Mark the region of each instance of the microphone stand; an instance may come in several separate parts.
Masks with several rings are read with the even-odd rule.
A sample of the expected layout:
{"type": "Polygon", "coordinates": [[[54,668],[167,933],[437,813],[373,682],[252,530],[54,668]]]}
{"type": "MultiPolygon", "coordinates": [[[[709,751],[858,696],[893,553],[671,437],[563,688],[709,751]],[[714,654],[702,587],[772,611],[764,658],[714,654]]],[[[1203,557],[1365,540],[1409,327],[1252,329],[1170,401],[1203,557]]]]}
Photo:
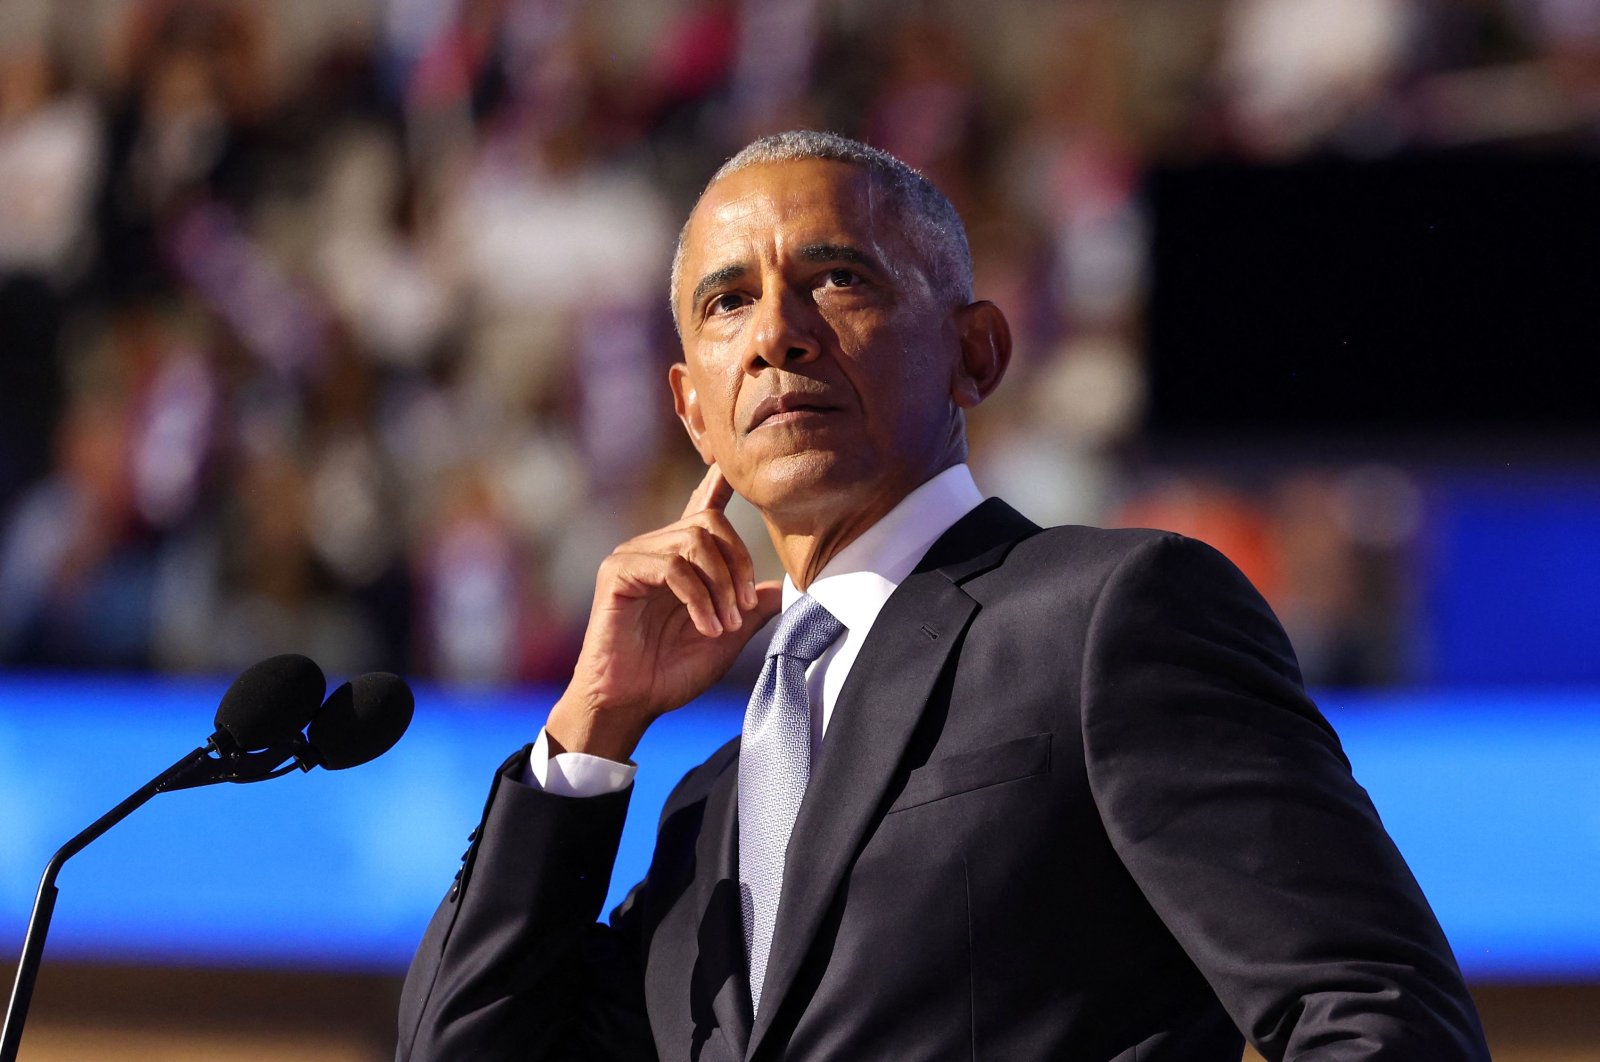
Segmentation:
{"type": "Polygon", "coordinates": [[[15,1062],[58,892],[55,881],[64,863],[157,794],[224,782],[245,783],[277,777],[296,768],[309,771],[313,763],[311,748],[300,734],[261,751],[245,752],[221,729],[205,745],[194,750],[140,788],[63,845],[46,864],[31,913],[0,1043],[0,1062],[15,1062]]]}

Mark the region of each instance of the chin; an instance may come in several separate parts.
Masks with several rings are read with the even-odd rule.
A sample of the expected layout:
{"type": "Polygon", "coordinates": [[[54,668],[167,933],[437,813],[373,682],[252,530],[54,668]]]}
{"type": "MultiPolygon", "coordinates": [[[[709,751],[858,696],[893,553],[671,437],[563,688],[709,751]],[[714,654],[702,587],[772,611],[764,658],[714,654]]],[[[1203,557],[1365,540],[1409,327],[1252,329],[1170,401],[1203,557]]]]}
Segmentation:
{"type": "Polygon", "coordinates": [[[880,478],[880,470],[858,459],[853,460],[838,451],[809,450],[767,460],[754,470],[748,490],[738,491],[759,510],[764,512],[801,513],[813,511],[835,511],[841,507],[854,507],[871,495],[880,478]]]}

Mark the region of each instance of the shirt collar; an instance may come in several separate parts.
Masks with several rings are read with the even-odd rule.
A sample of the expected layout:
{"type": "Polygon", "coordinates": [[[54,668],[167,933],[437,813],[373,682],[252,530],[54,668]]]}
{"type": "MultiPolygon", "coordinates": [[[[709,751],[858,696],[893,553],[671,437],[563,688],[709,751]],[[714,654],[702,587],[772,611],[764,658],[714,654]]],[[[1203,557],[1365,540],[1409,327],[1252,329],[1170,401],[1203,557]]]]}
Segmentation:
{"type": "MultiPolygon", "coordinates": [[[[892,510],[833,557],[806,591],[851,631],[863,632],[871,627],[883,605],[940,536],[984,500],[966,464],[957,464],[941,472],[909,494],[892,510]]],[[[783,605],[785,610],[803,595],[786,574],[783,583],[783,605]]]]}

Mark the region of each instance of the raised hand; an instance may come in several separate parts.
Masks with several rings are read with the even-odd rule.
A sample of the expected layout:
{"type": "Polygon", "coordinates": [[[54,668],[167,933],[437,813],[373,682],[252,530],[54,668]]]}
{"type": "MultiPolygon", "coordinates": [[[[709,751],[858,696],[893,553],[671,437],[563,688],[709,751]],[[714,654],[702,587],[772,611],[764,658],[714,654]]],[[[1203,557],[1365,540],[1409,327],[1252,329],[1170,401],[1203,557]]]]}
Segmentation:
{"type": "Polygon", "coordinates": [[[714,462],[676,523],[624,542],[601,564],[584,644],[570,685],[553,708],[545,729],[553,751],[585,752],[619,761],[627,760],[645,730],[656,718],[693,700],[725,674],[744,645],[782,607],[780,583],[755,583],[750,555],[723,512],[734,490],[714,462]]]}

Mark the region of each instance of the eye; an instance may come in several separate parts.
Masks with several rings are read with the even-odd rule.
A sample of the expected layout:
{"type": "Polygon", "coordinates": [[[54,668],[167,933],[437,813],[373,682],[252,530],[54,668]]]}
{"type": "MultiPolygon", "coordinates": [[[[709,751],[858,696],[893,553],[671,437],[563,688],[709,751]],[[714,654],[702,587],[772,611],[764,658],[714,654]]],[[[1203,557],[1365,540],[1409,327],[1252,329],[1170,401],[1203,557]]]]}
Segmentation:
{"type": "Polygon", "coordinates": [[[863,282],[860,274],[851,269],[841,267],[830,270],[825,274],[825,286],[837,288],[843,288],[856,286],[863,282]]]}
{"type": "Polygon", "coordinates": [[[707,304],[706,310],[707,316],[717,316],[735,311],[741,307],[744,301],[741,295],[735,292],[725,292],[712,297],[707,304]]]}

